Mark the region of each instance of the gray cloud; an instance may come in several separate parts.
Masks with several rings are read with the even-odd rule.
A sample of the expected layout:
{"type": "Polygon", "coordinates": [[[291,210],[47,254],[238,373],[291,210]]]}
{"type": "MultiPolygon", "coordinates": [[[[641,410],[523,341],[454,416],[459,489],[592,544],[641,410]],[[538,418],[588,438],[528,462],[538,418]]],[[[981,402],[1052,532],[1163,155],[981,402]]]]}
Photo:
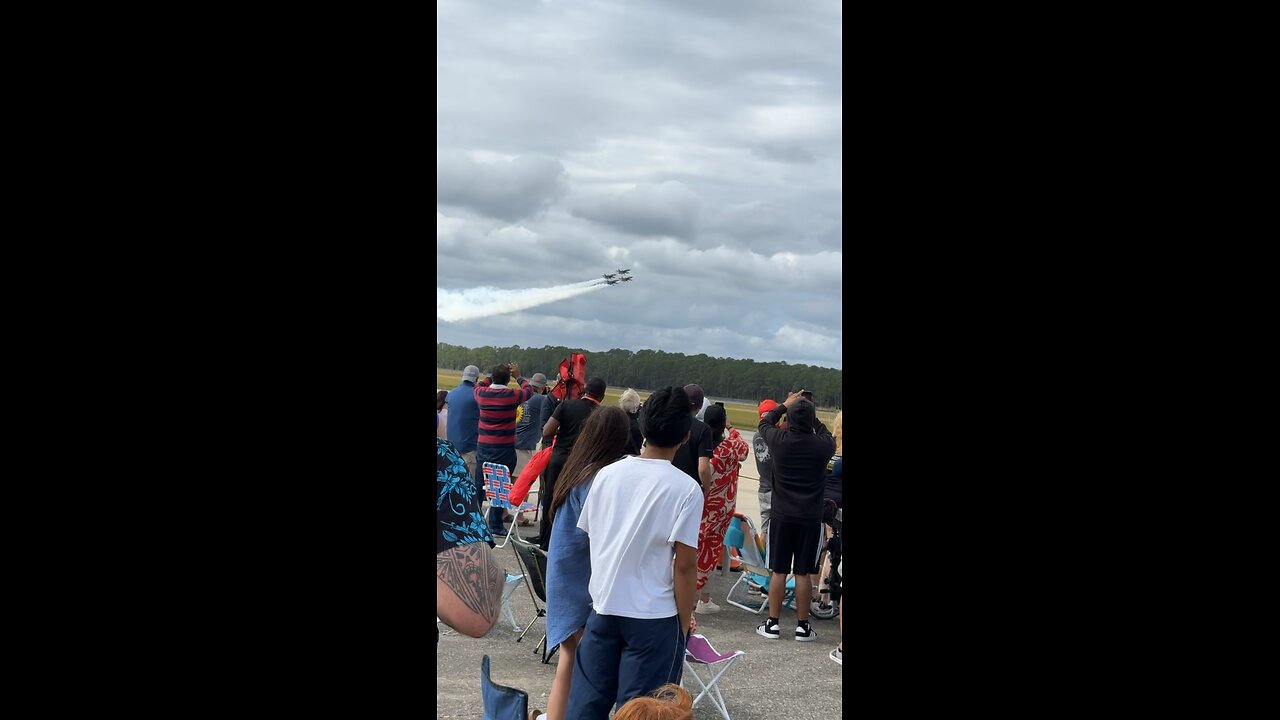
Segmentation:
{"type": "Polygon", "coordinates": [[[817,159],[806,150],[797,146],[781,146],[763,145],[752,149],[754,153],[766,159],[787,163],[812,163],[817,159]]]}
{"type": "Polygon", "coordinates": [[[589,279],[621,267],[633,267],[634,282],[521,312],[436,326],[441,340],[462,344],[576,345],[590,349],[649,348],[841,367],[843,233],[841,4],[832,0],[788,4],[758,0],[694,3],[664,0],[642,3],[602,0],[482,3],[442,0],[437,5],[437,286],[452,290],[488,285],[506,289],[547,287],[589,279]]]}
{"type": "Polygon", "coordinates": [[[459,151],[438,151],[436,183],[437,191],[437,203],[465,207],[491,217],[512,220],[531,216],[547,208],[567,192],[567,179],[562,165],[557,161],[543,158],[521,156],[508,161],[479,162],[459,151]]]}
{"type": "Polygon", "coordinates": [[[631,234],[646,236],[668,236],[684,238],[692,236],[700,207],[700,199],[680,182],[671,181],[658,185],[642,185],[618,194],[583,200],[573,211],[575,215],[602,223],[631,234]]]}

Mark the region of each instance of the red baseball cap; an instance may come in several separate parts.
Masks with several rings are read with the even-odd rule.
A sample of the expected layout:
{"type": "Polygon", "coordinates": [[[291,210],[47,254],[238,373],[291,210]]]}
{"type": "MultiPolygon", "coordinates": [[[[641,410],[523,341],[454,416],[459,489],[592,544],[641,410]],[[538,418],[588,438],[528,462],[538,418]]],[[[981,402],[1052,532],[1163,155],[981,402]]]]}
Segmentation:
{"type": "Polygon", "coordinates": [[[771,410],[777,407],[778,403],[771,399],[766,399],[761,402],[758,409],[760,417],[762,417],[771,410]]]}

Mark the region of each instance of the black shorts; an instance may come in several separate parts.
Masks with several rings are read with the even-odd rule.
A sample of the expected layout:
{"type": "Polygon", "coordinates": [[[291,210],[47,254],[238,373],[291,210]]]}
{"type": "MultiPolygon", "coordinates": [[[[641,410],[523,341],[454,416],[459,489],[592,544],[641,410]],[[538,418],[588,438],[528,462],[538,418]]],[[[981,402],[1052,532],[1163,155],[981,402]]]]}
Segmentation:
{"type": "Polygon", "coordinates": [[[795,522],[771,518],[768,539],[768,566],[771,571],[781,573],[810,574],[818,572],[817,560],[824,532],[820,521],[804,522],[795,522]]]}

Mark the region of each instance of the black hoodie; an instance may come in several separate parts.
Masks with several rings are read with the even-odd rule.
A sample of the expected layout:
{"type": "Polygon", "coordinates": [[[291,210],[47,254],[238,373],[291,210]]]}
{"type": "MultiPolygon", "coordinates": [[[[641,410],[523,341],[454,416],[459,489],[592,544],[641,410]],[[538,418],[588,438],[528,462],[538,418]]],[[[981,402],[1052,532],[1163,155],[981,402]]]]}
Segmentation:
{"type": "Polygon", "coordinates": [[[779,405],[762,418],[757,432],[763,436],[773,457],[773,491],[770,519],[797,522],[822,522],[826,465],[835,452],[835,440],[825,426],[816,419],[816,409],[812,403],[802,399],[790,411],[786,431],[775,426],[783,414],[788,412],[785,405],[779,405]]]}

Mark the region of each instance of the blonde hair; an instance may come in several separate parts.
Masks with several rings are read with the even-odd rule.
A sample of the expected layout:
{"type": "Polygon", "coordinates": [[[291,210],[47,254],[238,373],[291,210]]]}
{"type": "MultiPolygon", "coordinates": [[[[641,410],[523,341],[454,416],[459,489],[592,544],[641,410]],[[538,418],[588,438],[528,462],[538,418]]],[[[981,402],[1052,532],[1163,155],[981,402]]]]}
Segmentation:
{"type": "Polygon", "coordinates": [[[635,413],[641,404],[641,400],[638,392],[633,389],[629,388],[621,394],[619,405],[623,410],[629,414],[635,413]]]}
{"type": "Polygon", "coordinates": [[[688,691],[676,684],[668,683],[657,690],[650,696],[636,697],[624,704],[614,716],[614,720],[692,720],[692,697],[688,691]]]}

